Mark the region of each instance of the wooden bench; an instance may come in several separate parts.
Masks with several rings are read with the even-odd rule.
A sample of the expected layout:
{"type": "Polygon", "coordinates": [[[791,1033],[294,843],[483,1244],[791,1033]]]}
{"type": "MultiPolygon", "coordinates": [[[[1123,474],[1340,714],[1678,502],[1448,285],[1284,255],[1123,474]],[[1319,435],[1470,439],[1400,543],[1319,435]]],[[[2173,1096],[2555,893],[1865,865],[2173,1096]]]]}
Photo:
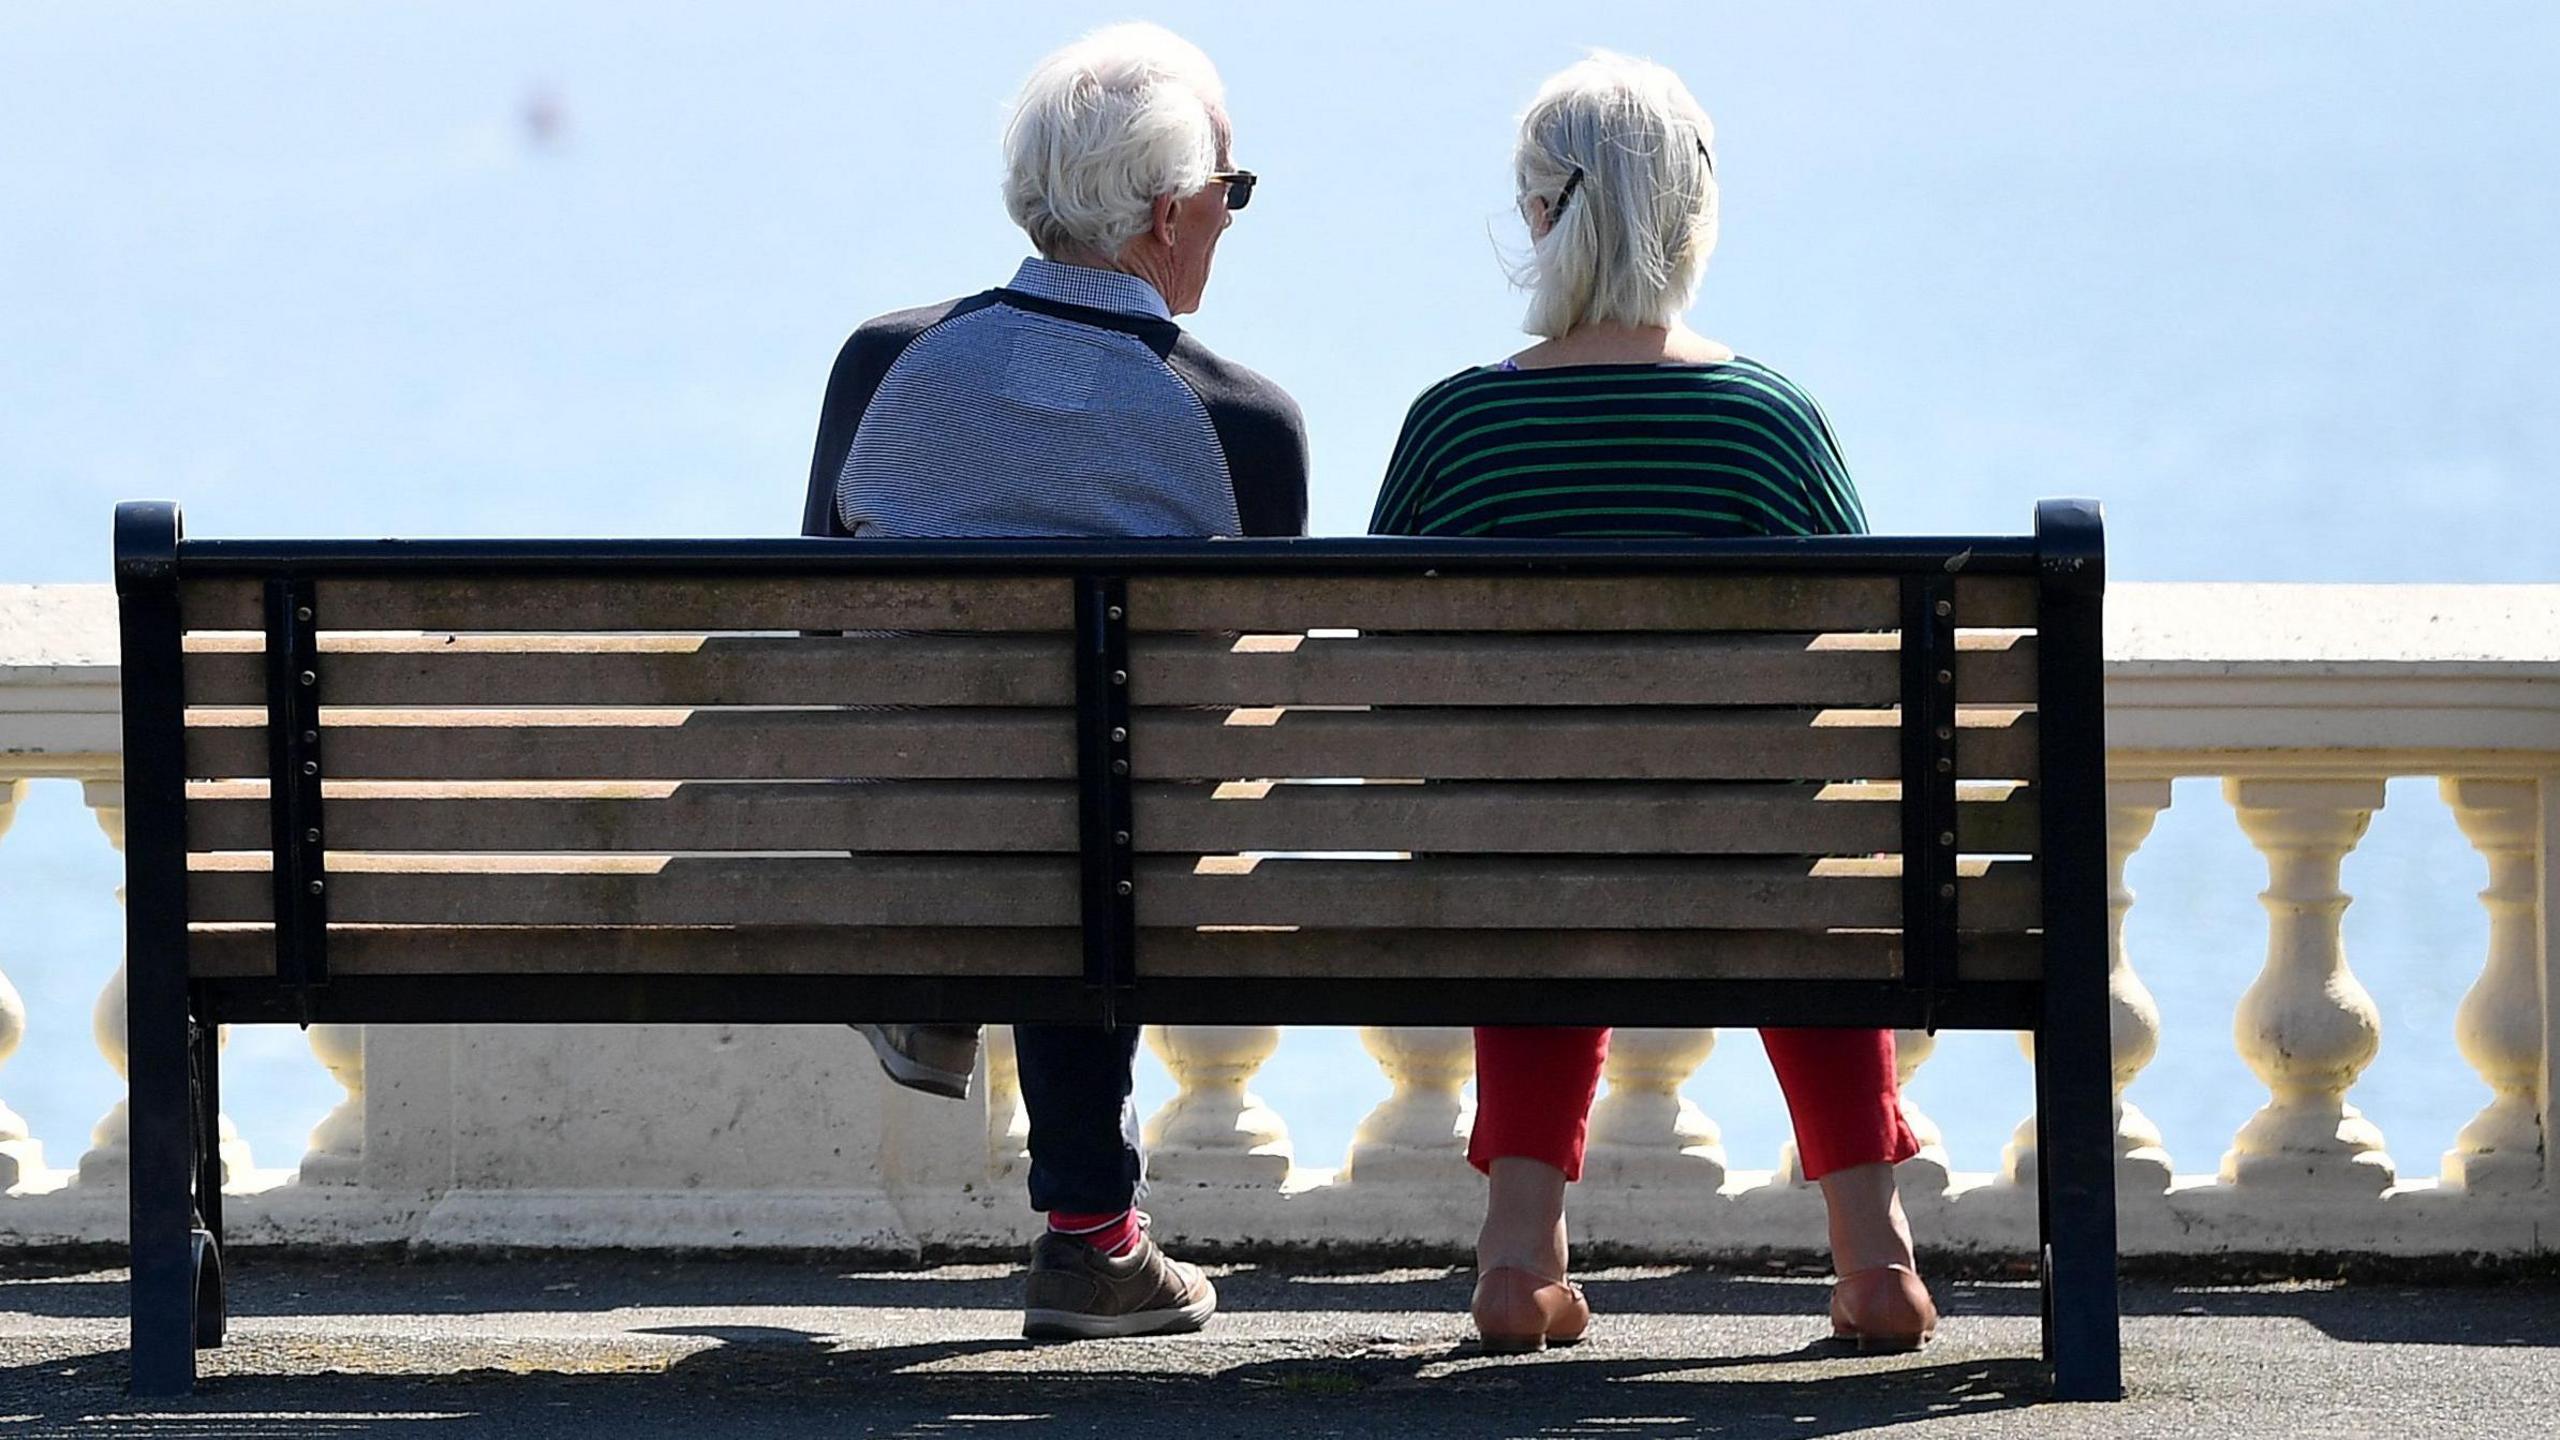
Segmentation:
{"type": "Polygon", "coordinates": [[[2047,1340],[2058,1396],[2112,1399],[2119,1391],[2103,820],[2102,523],[2092,502],[2046,502],[2033,537],[1715,542],[1187,541],[186,542],[173,504],[117,510],[127,776],[134,1387],[179,1394],[223,1327],[215,1026],[222,1023],[1020,1021],[1134,1023],[1822,1025],[2034,1030],[2047,1340]]]}

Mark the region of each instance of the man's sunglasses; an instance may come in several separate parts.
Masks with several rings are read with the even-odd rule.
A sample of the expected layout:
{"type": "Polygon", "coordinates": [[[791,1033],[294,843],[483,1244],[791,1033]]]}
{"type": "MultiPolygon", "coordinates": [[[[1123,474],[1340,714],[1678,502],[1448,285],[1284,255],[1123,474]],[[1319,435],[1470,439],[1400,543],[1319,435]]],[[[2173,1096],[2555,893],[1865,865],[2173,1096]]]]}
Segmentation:
{"type": "Polygon", "coordinates": [[[1212,182],[1225,182],[1225,207],[1230,211],[1240,211],[1248,205],[1258,180],[1254,172],[1242,170],[1212,173],[1208,178],[1212,182]]]}

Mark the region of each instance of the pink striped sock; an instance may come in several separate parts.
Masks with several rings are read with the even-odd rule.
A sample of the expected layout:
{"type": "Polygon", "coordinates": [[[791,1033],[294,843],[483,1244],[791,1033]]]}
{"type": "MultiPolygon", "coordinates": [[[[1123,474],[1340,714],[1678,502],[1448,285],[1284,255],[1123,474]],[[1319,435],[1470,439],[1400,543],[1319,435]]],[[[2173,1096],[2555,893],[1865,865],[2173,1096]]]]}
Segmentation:
{"type": "Polygon", "coordinates": [[[1047,1224],[1052,1232],[1072,1236],[1083,1241],[1107,1257],[1119,1259],[1135,1249],[1143,1233],[1134,1207],[1114,1212],[1084,1212],[1050,1211],[1047,1224]]]}

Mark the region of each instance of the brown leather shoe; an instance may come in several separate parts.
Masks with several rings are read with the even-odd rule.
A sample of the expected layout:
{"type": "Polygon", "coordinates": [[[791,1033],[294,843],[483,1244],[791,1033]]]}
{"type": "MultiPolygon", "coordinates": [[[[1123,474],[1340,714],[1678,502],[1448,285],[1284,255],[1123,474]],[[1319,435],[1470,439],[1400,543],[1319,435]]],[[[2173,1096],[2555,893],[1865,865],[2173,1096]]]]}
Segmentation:
{"type": "Polygon", "coordinates": [[[1471,1310],[1484,1348],[1488,1353],[1525,1353],[1577,1343],[1583,1338],[1591,1317],[1590,1307],[1580,1287],[1567,1280],[1545,1278],[1517,1267],[1503,1266],[1482,1272],[1476,1285],[1471,1310]]]}
{"type": "Polygon", "coordinates": [[[1857,1271],[1836,1280],[1829,1307],[1835,1338],[1853,1341],[1861,1352],[1906,1352],[1918,1349],[1932,1338],[1938,1318],[1934,1303],[1916,1271],[1905,1265],[1893,1263],[1857,1271]]]}
{"type": "Polygon", "coordinates": [[[1171,1259],[1145,1234],[1127,1256],[1111,1259],[1075,1237],[1048,1233],[1034,1243],[1026,1294],[1024,1337],[1035,1340],[1069,1340],[1197,1331],[1217,1308],[1215,1288],[1197,1267],[1171,1259]]]}
{"type": "Polygon", "coordinates": [[[981,1031],[979,1026],[930,1024],[908,1025],[862,1023],[851,1026],[869,1040],[886,1074],[902,1087],[946,1098],[967,1099],[978,1058],[981,1031]]]}

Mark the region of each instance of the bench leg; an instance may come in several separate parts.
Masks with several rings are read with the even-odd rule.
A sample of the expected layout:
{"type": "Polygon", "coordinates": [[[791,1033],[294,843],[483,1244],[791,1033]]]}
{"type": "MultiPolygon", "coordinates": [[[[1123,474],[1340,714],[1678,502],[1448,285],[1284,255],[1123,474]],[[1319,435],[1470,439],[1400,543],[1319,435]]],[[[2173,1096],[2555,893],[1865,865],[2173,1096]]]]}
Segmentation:
{"type": "MultiPolygon", "coordinates": [[[[118,507],[115,534],[123,688],[124,778],[127,806],[126,1023],[130,1165],[131,1389],[139,1397],[179,1396],[192,1391],[199,1326],[199,1274],[218,1275],[218,1253],[197,1220],[197,1129],[215,1113],[210,1033],[198,1036],[188,983],[182,626],[175,558],[182,529],[175,505],[144,503],[118,507]],[[200,1094],[192,1075],[201,1067],[205,1087],[200,1094]]],[[[207,1214],[218,1224],[218,1171],[207,1214]]]]}
{"type": "Polygon", "coordinates": [[[2039,1033],[2036,1049],[2039,1205],[2046,1357],[2053,1367],[2055,1399],[2111,1401],[2122,1398],[2118,1294],[2112,1093],[2107,1000],[2101,978],[2091,994],[2072,994],[2092,987],[2048,981],[2047,1022],[2039,1033]]]}
{"type": "Polygon", "coordinates": [[[128,967],[128,1061],[130,1133],[130,1232],[132,1307],[132,1392],[138,1396],[180,1396],[193,1391],[197,1332],[196,1097],[190,1075],[195,1045],[182,957],[135,953],[128,967]]]}
{"type": "Polygon", "coordinates": [[[208,1022],[190,1020],[190,1069],[192,1100],[190,1124],[195,1160],[195,1225],[193,1244],[195,1287],[194,1318],[196,1348],[216,1348],[222,1343],[227,1325],[223,1270],[223,1159],[220,1148],[219,1027],[208,1022]]]}

